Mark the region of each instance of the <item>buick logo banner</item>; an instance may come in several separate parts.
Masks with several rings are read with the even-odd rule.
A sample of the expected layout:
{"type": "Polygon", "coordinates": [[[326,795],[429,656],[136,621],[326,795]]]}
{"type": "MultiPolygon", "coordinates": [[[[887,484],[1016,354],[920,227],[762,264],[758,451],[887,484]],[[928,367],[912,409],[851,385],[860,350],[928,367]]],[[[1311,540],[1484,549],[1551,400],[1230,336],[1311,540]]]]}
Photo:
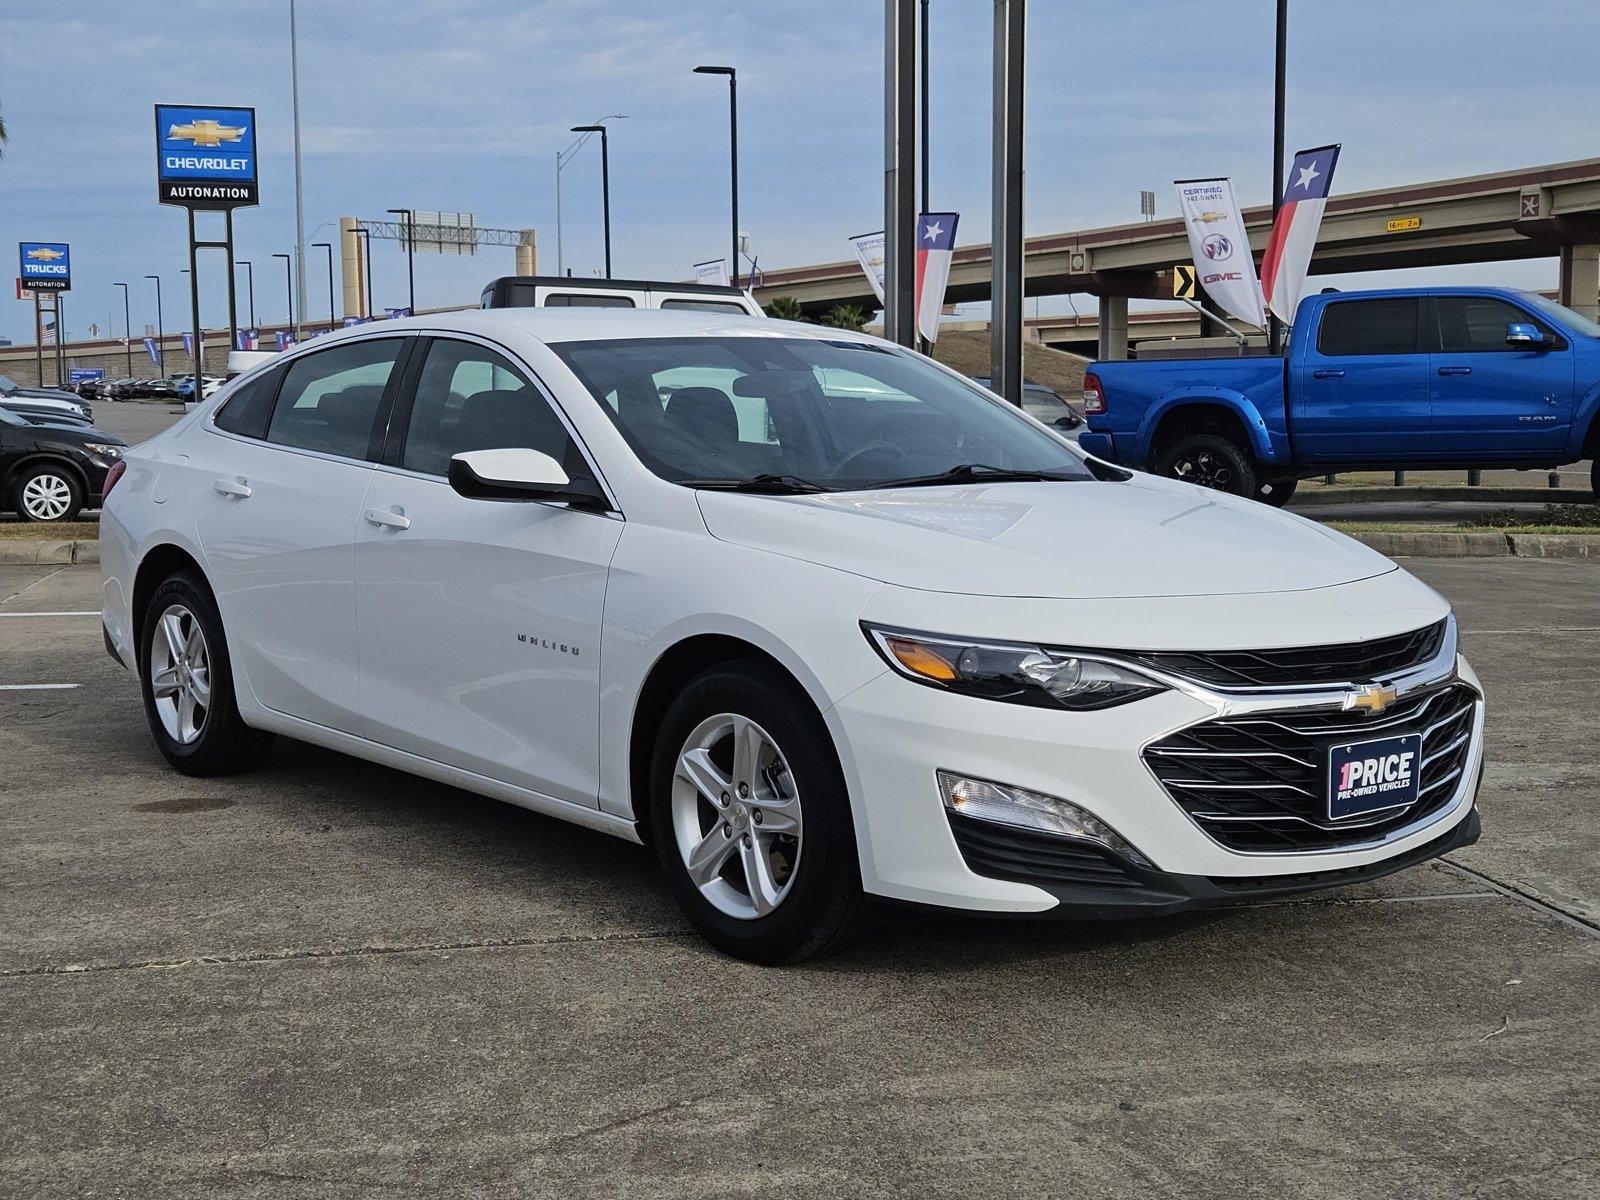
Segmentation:
{"type": "Polygon", "coordinates": [[[252,108],[155,105],[158,202],[197,209],[221,209],[258,205],[256,111],[252,108]]]}
{"type": "Polygon", "coordinates": [[[1247,235],[1229,178],[1175,181],[1198,280],[1219,308],[1241,321],[1258,328],[1266,325],[1266,314],[1247,235]]]}

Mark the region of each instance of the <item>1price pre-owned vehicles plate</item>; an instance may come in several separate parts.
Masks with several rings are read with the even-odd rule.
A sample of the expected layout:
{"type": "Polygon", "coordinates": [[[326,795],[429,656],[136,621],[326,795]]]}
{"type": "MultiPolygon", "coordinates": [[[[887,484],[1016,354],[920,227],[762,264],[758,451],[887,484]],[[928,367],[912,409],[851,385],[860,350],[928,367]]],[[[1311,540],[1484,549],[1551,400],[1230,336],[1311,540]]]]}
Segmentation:
{"type": "MultiPolygon", "coordinates": [[[[1089,458],[1003,402],[929,360],[863,335],[751,317],[698,313],[532,310],[412,318],[331,335],[241,377],[166,433],[130,451],[110,482],[101,536],[107,646],[139,676],[154,740],[177,769],[204,775],[253,766],[276,733],[316,742],[654,846],[690,921],[720,949],[762,962],[794,961],[837,944],[880,899],[993,914],[1102,916],[1163,913],[1372,878],[1474,840],[1484,704],[1443,599],[1379,555],[1323,527],[1194,485],[1138,475],[1089,458]],[[1390,738],[1412,747],[1408,784],[1374,807],[1347,767],[1390,738]]],[[[1371,784],[1392,784],[1386,749],[1371,784]]]]}

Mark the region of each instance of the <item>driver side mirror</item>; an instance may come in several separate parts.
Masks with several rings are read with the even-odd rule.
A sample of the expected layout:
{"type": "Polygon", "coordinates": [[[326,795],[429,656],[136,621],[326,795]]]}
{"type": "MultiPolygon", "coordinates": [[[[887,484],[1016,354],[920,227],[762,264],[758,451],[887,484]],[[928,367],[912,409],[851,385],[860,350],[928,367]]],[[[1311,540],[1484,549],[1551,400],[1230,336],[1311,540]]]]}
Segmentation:
{"type": "Polygon", "coordinates": [[[1505,341],[1508,346],[1524,349],[1542,349],[1548,344],[1544,336],[1535,324],[1517,322],[1508,325],[1505,341]]]}
{"type": "Polygon", "coordinates": [[[587,479],[571,480],[559,462],[547,454],[528,448],[501,448],[462,452],[451,457],[448,470],[448,482],[457,493],[468,498],[510,502],[564,502],[576,507],[605,511],[610,505],[596,482],[587,479]]]}

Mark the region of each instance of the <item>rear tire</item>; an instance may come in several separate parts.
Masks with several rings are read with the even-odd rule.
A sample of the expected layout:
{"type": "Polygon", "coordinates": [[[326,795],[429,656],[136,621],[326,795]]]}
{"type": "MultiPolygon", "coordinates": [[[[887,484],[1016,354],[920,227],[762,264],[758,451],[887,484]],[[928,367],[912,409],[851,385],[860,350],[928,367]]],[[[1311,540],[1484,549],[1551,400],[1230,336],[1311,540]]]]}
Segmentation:
{"type": "Polygon", "coordinates": [[[1259,479],[1254,497],[1257,501],[1273,507],[1283,508],[1296,492],[1298,480],[1292,477],[1286,479],[1278,478],[1259,479]]]}
{"type": "Polygon", "coordinates": [[[221,618],[207,585],[195,572],[185,571],[170,576],[156,588],[146,609],[139,646],[140,683],[148,721],[157,747],[173,768],[187,775],[204,777],[239,773],[256,767],[271,747],[274,735],[248,727],[239,714],[221,618]]]}
{"type": "Polygon", "coordinates": [[[1235,495],[1254,498],[1257,490],[1256,472],[1247,452],[1228,438],[1214,434],[1191,434],[1179,438],[1160,455],[1155,473],[1235,495]]]}
{"type": "Polygon", "coordinates": [[[864,893],[847,789],[828,728],[802,688],[778,668],[754,663],[732,663],[711,669],[690,682],[665,713],[656,741],[650,779],[652,830],[659,859],[685,917],[712,946],[730,956],[765,965],[796,963],[842,946],[868,924],[873,911],[864,893]]]}

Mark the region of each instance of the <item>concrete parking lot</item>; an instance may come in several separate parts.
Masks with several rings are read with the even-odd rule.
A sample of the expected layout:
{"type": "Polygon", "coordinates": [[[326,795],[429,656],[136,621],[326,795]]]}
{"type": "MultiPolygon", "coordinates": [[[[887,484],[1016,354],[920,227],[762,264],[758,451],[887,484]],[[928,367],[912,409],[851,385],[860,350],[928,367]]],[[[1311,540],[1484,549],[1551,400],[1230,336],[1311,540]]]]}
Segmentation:
{"type": "Polygon", "coordinates": [[[11,1196],[773,1196],[1594,1197],[1600,1190],[1600,842],[1594,649],[1600,629],[1600,562],[1420,559],[1408,565],[1454,601],[1491,701],[1483,842],[1449,861],[1316,899],[1145,924],[1018,924],[896,915],[849,953],[795,970],[762,970],[716,956],[685,929],[642,849],[431,783],[282,740],[257,775],[197,781],[169,772],[149,741],[133,680],[105,656],[95,615],[98,604],[95,568],[0,567],[0,685],[75,684],[54,690],[0,690],[0,1068],[0,1194],[11,1196]]]}

